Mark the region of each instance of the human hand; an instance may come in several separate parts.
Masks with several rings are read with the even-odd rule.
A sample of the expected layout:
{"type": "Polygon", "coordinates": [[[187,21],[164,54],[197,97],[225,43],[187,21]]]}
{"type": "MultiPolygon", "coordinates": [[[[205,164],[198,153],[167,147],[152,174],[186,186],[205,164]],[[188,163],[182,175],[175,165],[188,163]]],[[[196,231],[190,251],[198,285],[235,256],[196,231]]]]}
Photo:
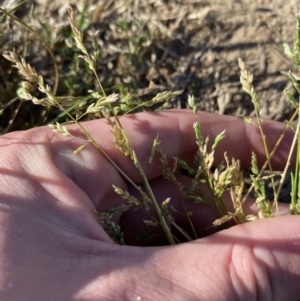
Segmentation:
{"type": "MultiPolygon", "coordinates": [[[[115,245],[98,223],[93,213],[96,209],[102,211],[123,202],[113,191],[112,184],[131,191],[132,187],[124,180],[112,165],[91,146],[86,147],[81,153],[75,156],[72,152],[81,144],[75,139],[65,138],[52,132],[49,128],[43,127],[24,132],[14,132],[0,138],[0,286],[0,300],[65,300],[256,300],[296,300],[300,298],[300,234],[300,219],[296,216],[286,216],[261,220],[236,226],[199,240],[175,246],[141,247],[115,245]]],[[[172,201],[177,202],[173,187],[162,178],[156,162],[146,168],[149,152],[154,138],[159,132],[162,148],[169,157],[175,156],[188,160],[197,151],[192,126],[194,119],[192,112],[175,110],[164,112],[132,115],[122,118],[122,123],[142,164],[158,198],[172,197],[172,201]]],[[[222,160],[224,151],[228,152],[229,157],[239,158],[244,166],[249,166],[252,150],[257,154],[259,164],[265,163],[258,129],[236,118],[202,113],[198,113],[204,136],[214,137],[226,128],[226,135],[216,152],[216,160],[222,160]]],[[[139,176],[127,158],[112,146],[109,126],[103,120],[84,123],[86,129],[124,171],[140,184],[139,176]]],[[[143,229],[142,215],[135,212],[126,212],[116,220],[124,229],[126,241],[133,244],[137,233],[143,229]]],[[[207,227],[215,218],[209,209],[187,203],[193,213],[193,221],[198,230],[207,227]]],[[[274,168],[282,168],[287,156],[293,133],[289,132],[273,159],[274,168]]],[[[265,121],[264,126],[271,150],[284,128],[282,124],[265,121]]],[[[73,134],[80,135],[74,127],[69,127],[73,134]]]]}

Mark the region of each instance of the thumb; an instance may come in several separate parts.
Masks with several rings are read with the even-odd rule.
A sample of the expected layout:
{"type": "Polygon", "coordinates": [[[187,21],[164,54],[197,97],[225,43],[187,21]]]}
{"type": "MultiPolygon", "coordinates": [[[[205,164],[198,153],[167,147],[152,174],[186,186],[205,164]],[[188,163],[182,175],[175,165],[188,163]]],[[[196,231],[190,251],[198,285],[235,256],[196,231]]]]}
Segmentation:
{"type": "Polygon", "coordinates": [[[300,300],[300,219],[294,215],[261,220],[236,226],[213,235],[206,238],[173,247],[165,247],[155,251],[155,265],[159,275],[170,282],[171,287],[181,287],[192,300],[263,300],[288,300],[300,300]]]}

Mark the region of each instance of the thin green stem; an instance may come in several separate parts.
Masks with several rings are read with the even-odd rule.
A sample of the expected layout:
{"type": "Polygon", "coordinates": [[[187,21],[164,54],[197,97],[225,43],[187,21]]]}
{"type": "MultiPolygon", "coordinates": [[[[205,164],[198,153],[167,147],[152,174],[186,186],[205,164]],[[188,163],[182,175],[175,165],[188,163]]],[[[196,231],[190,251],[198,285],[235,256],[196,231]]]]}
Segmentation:
{"type": "MultiPolygon", "coordinates": [[[[100,80],[96,71],[95,64],[96,66],[96,62],[94,61],[93,60],[94,65],[93,63],[93,69],[92,69],[95,76],[98,84],[102,93],[105,98],[106,96],[106,94],[100,80]]],[[[91,60],[90,56],[89,59],[91,60]]]]}
{"type": "MultiPolygon", "coordinates": [[[[261,137],[262,139],[264,150],[267,160],[268,168],[272,175],[273,173],[271,161],[270,155],[266,141],[266,137],[262,128],[262,123],[260,114],[259,110],[258,101],[255,93],[252,93],[252,100],[255,107],[255,112],[258,124],[258,129],[259,127],[261,137]]],[[[273,189],[274,199],[277,215],[278,213],[278,196],[276,192],[274,177],[271,177],[272,189],[273,189]]]]}
{"type": "Polygon", "coordinates": [[[175,244],[175,242],[173,236],[167,223],[163,215],[154,195],[147,178],[138,160],[137,161],[135,164],[141,176],[147,192],[149,197],[150,197],[152,204],[156,211],[160,220],[161,225],[165,234],[166,235],[168,240],[171,245],[175,244]]]}
{"type": "Polygon", "coordinates": [[[298,120],[298,122],[293,143],[296,141],[297,141],[297,147],[296,162],[294,175],[293,179],[294,183],[293,182],[292,197],[292,201],[291,199],[292,206],[293,208],[297,208],[296,207],[298,196],[298,183],[300,179],[299,178],[299,173],[300,155],[300,133],[299,128],[300,130],[300,123],[298,120]]]}
{"type": "MultiPolygon", "coordinates": [[[[299,159],[300,161],[299,154],[300,149],[299,146],[299,136],[298,138],[300,126],[300,122],[298,122],[294,138],[292,142],[290,150],[288,155],[287,162],[285,166],[284,170],[281,177],[279,185],[277,190],[277,194],[278,196],[280,192],[284,183],[284,180],[287,174],[288,170],[291,160],[292,155],[295,148],[297,139],[298,139],[298,143],[297,154],[295,170],[296,170],[296,175],[298,175],[299,169],[299,159]]],[[[292,202],[294,201],[292,200],[296,200],[296,195],[293,194],[296,192],[292,191],[291,194],[291,200],[292,204],[296,204],[292,202]]]]}
{"type": "MultiPolygon", "coordinates": [[[[192,241],[193,239],[192,237],[188,235],[185,231],[183,231],[181,227],[179,227],[176,223],[172,222],[172,225],[185,237],[188,241],[192,241]]],[[[194,234],[197,239],[197,235],[195,232],[194,234]]],[[[193,231],[195,231],[194,228],[193,231]]],[[[173,237],[173,234],[172,235],[173,237]]]]}
{"type": "MultiPolygon", "coordinates": [[[[126,180],[134,187],[138,190],[139,190],[139,188],[130,178],[111,158],[93,138],[88,132],[81,124],[81,123],[76,120],[70,113],[65,111],[66,115],[76,124],[77,124],[90,141],[103,156],[111,163],[126,180]]],[[[55,99],[51,98],[54,100],[55,100],[56,104],[61,110],[65,110],[55,99]]]]}
{"type": "Polygon", "coordinates": [[[218,197],[215,192],[215,189],[213,181],[211,180],[208,172],[206,171],[205,170],[204,177],[205,177],[205,181],[209,190],[211,197],[213,201],[218,214],[221,218],[222,214],[222,208],[227,211],[226,205],[224,203],[222,199],[223,198],[218,197]]]}
{"type": "MultiPolygon", "coordinates": [[[[159,206],[154,195],[149,183],[138,160],[135,164],[139,172],[142,177],[143,182],[153,205],[158,215],[163,229],[168,239],[170,244],[175,244],[174,239],[165,219],[162,214],[159,206]]],[[[132,186],[139,190],[138,186],[133,182],[130,178],[110,157],[93,138],[83,126],[68,112],[65,113],[71,118],[80,128],[90,141],[98,150],[120,173],[132,186]]],[[[55,97],[49,93],[49,97],[55,102],[58,107],[64,110],[60,103],[56,101],[55,97]]],[[[120,121],[119,120],[116,116],[116,120],[120,121]]],[[[131,149],[133,147],[130,145],[131,149]]]]}
{"type": "MultiPolygon", "coordinates": [[[[271,159],[282,141],[289,127],[287,124],[284,129],[283,132],[278,139],[271,153],[270,154],[270,159],[271,159]]],[[[242,200],[242,203],[244,203],[247,199],[250,194],[254,188],[254,183],[253,181],[250,187],[244,196],[242,200]]],[[[256,178],[257,179],[261,177],[266,168],[268,164],[268,161],[266,160],[261,168],[259,173],[256,178]]],[[[289,121],[290,124],[296,117],[298,115],[299,109],[297,109],[293,114],[289,121]]]]}

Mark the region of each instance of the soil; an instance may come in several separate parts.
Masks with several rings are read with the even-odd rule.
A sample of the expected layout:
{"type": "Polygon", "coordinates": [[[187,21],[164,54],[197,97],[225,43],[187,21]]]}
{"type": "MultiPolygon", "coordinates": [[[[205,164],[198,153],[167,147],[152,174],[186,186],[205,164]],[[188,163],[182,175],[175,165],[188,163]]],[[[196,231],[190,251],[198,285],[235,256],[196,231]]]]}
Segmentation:
{"type": "MultiPolygon", "coordinates": [[[[30,8],[33,16],[30,21],[34,28],[38,28],[38,23],[46,19],[51,27],[51,37],[58,35],[67,25],[67,3],[73,4],[73,8],[81,13],[84,8],[91,21],[85,32],[92,28],[100,30],[102,53],[100,71],[105,85],[116,86],[123,82],[133,86],[140,96],[149,95],[166,90],[184,90],[183,96],[165,107],[186,107],[186,99],[188,94],[194,95],[202,110],[223,114],[242,116],[253,115],[253,104],[240,87],[239,78],[238,58],[242,58],[245,62],[248,70],[254,74],[254,85],[261,102],[262,116],[283,121],[291,115],[292,109],[282,92],[288,83],[287,72],[296,69],[283,52],[283,42],[292,45],[295,31],[295,15],[298,9],[298,2],[293,0],[283,1],[229,1],[199,1],[195,0],[171,1],[153,0],[149,1],[137,0],[126,1],[122,0],[112,1],[68,1],[56,0],[50,1],[40,0],[30,1],[17,10],[16,15],[23,21],[28,21],[30,8]],[[151,40],[148,36],[139,46],[142,62],[137,66],[126,66],[128,47],[128,41],[141,33],[141,28],[158,35],[151,40]],[[128,23],[127,36],[116,28],[122,19],[128,23]],[[128,74],[122,76],[116,71],[128,67],[128,74]],[[109,77],[110,83],[105,79],[109,77]]],[[[46,59],[47,54],[40,46],[31,46],[28,56],[41,55],[33,60],[40,70],[51,65],[46,59]]],[[[19,2],[14,0],[5,0],[2,7],[9,10],[19,2]]],[[[59,58],[60,73],[66,72],[67,58],[59,58]]],[[[58,53],[61,46],[61,39],[52,46],[54,53],[58,53]]],[[[12,44],[12,36],[3,38],[11,41],[4,44],[4,51],[12,44]]],[[[60,85],[59,91],[63,92],[64,88],[60,85]]],[[[47,74],[50,78],[54,74],[47,74]]]]}

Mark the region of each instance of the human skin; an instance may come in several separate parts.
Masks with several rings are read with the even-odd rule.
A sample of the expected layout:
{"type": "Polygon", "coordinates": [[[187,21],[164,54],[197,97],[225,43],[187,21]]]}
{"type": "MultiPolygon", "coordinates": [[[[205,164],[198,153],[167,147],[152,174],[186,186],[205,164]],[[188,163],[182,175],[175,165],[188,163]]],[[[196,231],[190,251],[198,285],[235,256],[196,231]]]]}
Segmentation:
{"type": "MultiPolygon", "coordinates": [[[[93,212],[105,210],[124,201],[113,192],[112,184],[133,191],[131,187],[117,171],[91,144],[75,156],[72,152],[80,145],[80,141],[54,133],[47,126],[35,129],[3,135],[0,139],[0,298],[5,301],[102,300],[224,300],[300,300],[300,219],[296,216],[281,216],[238,225],[198,240],[174,246],[143,247],[131,246],[121,246],[114,244],[99,224],[93,212]]],[[[189,161],[196,152],[194,133],[192,127],[195,117],[190,111],[174,110],[157,113],[143,113],[121,118],[122,123],[154,189],[158,199],[171,195],[172,201],[177,202],[174,189],[163,180],[156,160],[146,169],[148,156],[155,136],[159,133],[162,148],[170,158],[176,156],[189,161]]],[[[236,118],[202,113],[198,113],[204,136],[209,135],[211,142],[217,134],[226,128],[226,137],[220,144],[216,154],[216,162],[221,162],[225,149],[230,157],[240,159],[243,166],[250,166],[251,151],[257,153],[259,165],[264,163],[263,149],[258,128],[236,118]]],[[[131,163],[111,144],[112,136],[109,127],[103,119],[84,123],[85,128],[113,159],[136,183],[140,184],[140,178],[131,163]]],[[[135,235],[143,226],[139,213],[126,212],[116,220],[124,230],[127,241],[133,244],[135,235]]],[[[210,208],[186,204],[194,212],[193,219],[198,230],[211,224],[214,217],[210,208]]],[[[289,131],[272,160],[274,169],[283,169],[293,136],[289,131]]],[[[271,150],[284,128],[283,124],[264,120],[264,128],[271,150]]],[[[76,136],[84,137],[75,126],[70,126],[70,131],[76,136]]],[[[287,208],[281,205],[281,213],[287,212],[287,208]]],[[[249,204],[253,204],[253,200],[249,199],[249,204]]]]}

